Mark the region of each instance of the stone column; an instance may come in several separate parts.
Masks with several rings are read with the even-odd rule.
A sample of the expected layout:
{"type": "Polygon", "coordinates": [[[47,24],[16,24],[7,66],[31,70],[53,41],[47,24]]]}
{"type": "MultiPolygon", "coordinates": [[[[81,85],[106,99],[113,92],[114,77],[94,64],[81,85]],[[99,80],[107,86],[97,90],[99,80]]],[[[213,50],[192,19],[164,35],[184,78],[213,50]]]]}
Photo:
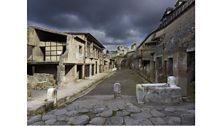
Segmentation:
{"type": "Polygon", "coordinates": [[[85,64],[83,64],[82,67],[82,79],[85,79],[85,64]]]}
{"type": "Polygon", "coordinates": [[[74,76],[76,80],[78,78],[77,69],[77,65],[74,65],[74,76]]]}
{"type": "Polygon", "coordinates": [[[182,91],[182,96],[187,96],[187,57],[186,48],[178,48],[175,52],[173,59],[173,67],[174,73],[173,73],[176,78],[176,84],[181,87],[182,91]]]}

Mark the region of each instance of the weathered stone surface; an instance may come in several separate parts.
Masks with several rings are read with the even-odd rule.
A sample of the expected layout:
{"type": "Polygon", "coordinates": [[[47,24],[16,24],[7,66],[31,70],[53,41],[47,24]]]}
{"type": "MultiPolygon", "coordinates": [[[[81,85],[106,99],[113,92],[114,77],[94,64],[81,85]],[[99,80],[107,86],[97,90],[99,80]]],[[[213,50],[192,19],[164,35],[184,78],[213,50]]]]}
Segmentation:
{"type": "Polygon", "coordinates": [[[116,116],[122,116],[120,117],[126,116],[130,114],[130,112],[128,112],[125,110],[121,111],[118,111],[116,114],[116,116]]]}
{"type": "Polygon", "coordinates": [[[141,112],[141,109],[138,107],[130,103],[128,103],[127,102],[126,111],[135,113],[140,112],[141,112]]]}
{"type": "Polygon", "coordinates": [[[65,109],[60,109],[56,111],[55,110],[55,115],[62,115],[67,113],[67,110],[65,109]]]}
{"type": "Polygon", "coordinates": [[[48,119],[50,120],[46,120],[45,123],[47,125],[53,125],[56,121],[56,119],[48,119]]]}
{"type": "Polygon", "coordinates": [[[57,117],[55,115],[47,114],[42,116],[42,120],[45,121],[51,119],[55,119],[57,117]]]}
{"type": "Polygon", "coordinates": [[[167,117],[167,121],[168,125],[180,125],[181,124],[181,120],[180,117],[167,117]]]}
{"type": "Polygon", "coordinates": [[[195,123],[195,115],[193,114],[182,114],[181,116],[182,124],[187,125],[194,125],[195,123]]]}
{"type": "Polygon", "coordinates": [[[151,113],[152,116],[155,117],[164,117],[166,115],[156,110],[152,110],[151,113]]]}
{"type": "Polygon", "coordinates": [[[80,115],[82,116],[71,117],[68,122],[68,124],[80,125],[84,125],[87,124],[90,118],[86,115],[80,115]]]}
{"type": "Polygon", "coordinates": [[[95,125],[103,125],[105,123],[106,119],[101,117],[98,117],[91,119],[92,120],[88,123],[95,125]]]}
{"type": "Polygon", "coordinates": [[[32,84],[32,88],[35,89],[48,89],[49,87],[53,87],[55,85],[55,81],[54,76],[53,74],[41,73],[36,73],[32,76],[28,76],[28,82],[32,84]]]}
{"type": "Polygon", "coordinates": [[[115,83],[113,88],[114,92],[114,98],[121,97],[121,84],[119,83],[115,83]]]}
{"type": "Polygon", "coordinates": [[[126,116],[125,118],[124,116],[124,121],[126,125],[138,125],[139,122],[128,116],[126,116]]]}
{"type": "Polygon", "coordinates": [[[151,121],[150,121],[147,119],[135,119],[131,117],[127,116],[125,117],[124,118],[125,124],[128,125],[152,125],[151,121]]]}
{"type": "Polygon", "coordinates": [[[166,123],[164,119],[160,118],[152,118],[150,119],[154,125],[165,125],[166,123]]]}
{"type": "Polygon", "coordinates": [[[32,124],[33,125],[45,125],[45,122],[43,121],[39,121],[32,124]]]}
{"type": "Polygon", "coordinates": [[[166,107],[164,110],[168,112],[174,112],[175,110],[175,108],[171,107],[166,107]]]}
{"type": "Polygon", "coordinates": [[[78,111],[76,112],[81,113],[88,113],[90,110],[86,108],[80,108],[76,110],[78,111]]]}
{"type": "Polygon", "coordinates": [[[122,125],[124,122],[123,117],[113,116],[115,117],[111,117],[107,119],[106,124],[107,125],[122,125]]]}
{"type": "Polygon", "coordinates": [[[103,111],[103,112],[99,114],[99,116],[104,117],[108,117],[112,116],[113,112],[113,111],[109,109],[110,110],[103,111]]]}
{"type": "Polygon", "coordinates": [[[67,122],[62,121],[58,121],[53,124],[57,125],[61,125],[60,126],[64,125],[67,126],[67,122]]]}
{"type": "Polygon", "coordinates": [[[131,114],[131,116],[133,119],[142,120],[149,118],[153,117],[152,116],[151,114],[144,112],[139,113],[131,114]]]}
{"type": "Polygon", "coordinates": [[[78,114],[78,112],[74,110],[70,111],[69,111],[64,115],[70,116],[68,117],[74,116],[78,114]]]}
{"type": "Polygon", "coordinates": [[[55,118],[57,118],[57,121],[68,121],[68,117],[65,115],[59,115],[55,118]]]}
{"type": "Polygon", "coordinates": [[[100,113],[104,111],[105,109],[105,107],[101,107],[97,106],[99,107],[95,106],[92,111],[92,112],[96,114],[96,113],[100,113]]]}
{"type": "Polygon", "coordinates": [[[179,87],[168,87],[164,86],[164,87],[155,86],[153,87],[148,88],[148,90],[145,94],[144,101],[147,103],[151,103],[149,102],[164,104],[164,103],[167,104],[180,103],[182,102],[181,97],[182,96],[181,93],[181,88],[179,87]]]}
{"type": "Polygon", "coordinates": [[[34,123],[42,120],[42,116],[41,115],[37,115],[32,117],[28,120],[28,124],[33,124],[34,123]]]}

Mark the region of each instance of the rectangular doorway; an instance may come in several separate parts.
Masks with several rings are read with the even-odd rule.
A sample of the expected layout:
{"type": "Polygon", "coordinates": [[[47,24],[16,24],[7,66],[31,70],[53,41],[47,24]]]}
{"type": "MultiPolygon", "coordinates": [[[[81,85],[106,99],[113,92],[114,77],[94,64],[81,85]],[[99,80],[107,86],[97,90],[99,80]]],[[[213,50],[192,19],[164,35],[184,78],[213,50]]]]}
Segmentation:
{"type": "Polygon", "coordinates": [[[77,65],[77,67],[78,79],[82,79],[82,65],[77,65]]]}
{"type": "Polygon", "coordinates": [[[187,95],[190,96],[194,97],[195,95],[195,53],[194,51],[192,52],[188,52],[187,55],[187,78],[188,82],[187,87],[187,95]]]}

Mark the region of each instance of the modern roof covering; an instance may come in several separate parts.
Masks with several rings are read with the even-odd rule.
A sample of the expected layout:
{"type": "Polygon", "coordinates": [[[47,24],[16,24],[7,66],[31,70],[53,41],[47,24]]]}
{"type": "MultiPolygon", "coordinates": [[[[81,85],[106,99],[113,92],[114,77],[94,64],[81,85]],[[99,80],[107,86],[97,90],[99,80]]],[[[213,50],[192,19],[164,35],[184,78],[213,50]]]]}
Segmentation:
{"type": "Polygon", "coordinates": [[[105,48],[96,38],[89,33],[85,33],[75,32],[66,32],[67,34],[76,35],[85,35],[88,37],[86,38],[98,45],[99,47],[104,48],[105,48]]]}

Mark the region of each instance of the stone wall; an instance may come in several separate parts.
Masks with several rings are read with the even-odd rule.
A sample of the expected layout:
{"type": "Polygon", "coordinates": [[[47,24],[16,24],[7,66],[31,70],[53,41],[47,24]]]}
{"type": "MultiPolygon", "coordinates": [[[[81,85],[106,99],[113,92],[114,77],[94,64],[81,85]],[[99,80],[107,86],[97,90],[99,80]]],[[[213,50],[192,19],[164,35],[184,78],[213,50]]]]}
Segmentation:
{"type": "Polygon", "coordinates": [[[48,89],[50,87],[54,87],[56,82],[55,81],[54,76],[52,74],[42,73],[35,73],[33,76],[27,75],[27,79],[28,87],[29,91],[28,89],[28,93],[31,88],[37,90],[44,89],[48,89]]]}

